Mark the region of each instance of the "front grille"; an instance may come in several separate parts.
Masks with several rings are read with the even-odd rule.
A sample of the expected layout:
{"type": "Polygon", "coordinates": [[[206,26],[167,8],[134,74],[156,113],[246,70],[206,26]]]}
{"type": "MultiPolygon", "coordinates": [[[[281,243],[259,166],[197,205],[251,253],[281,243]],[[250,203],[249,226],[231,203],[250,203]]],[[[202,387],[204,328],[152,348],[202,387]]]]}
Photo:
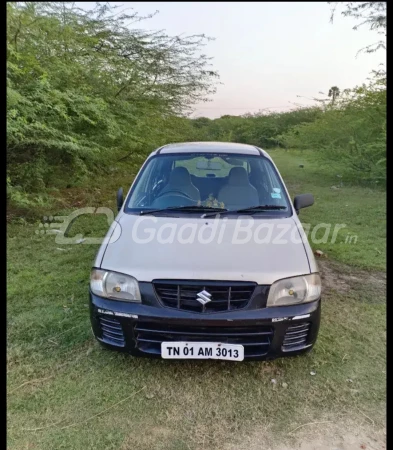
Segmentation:
{"type": "Polygon", "coordinates": [[[102,333],[102,338],[101,336],[102,341],[114,345],[121,347],[125,347],[125,342],[122,327],[118,320],[114,318],[105,316],[106,317],[100,316],[99,321],[102,333]]]}
{"type": "Polygon", "coordinates": [[[288,328],[284,337],[282,348],[282,351],[294,351],[305,347],[307,342],[308,335],[309,333],[310,323],[304,323],[288,327],[288,328]]]}
{"type": "Polygon", "coordinates": [[[138,322],[135,326],[136,345],[139,350],[146,353],[161,355],[161,343],[171,341],[202,342],[215,342],[244,345],[244,357],[258,357],[266,355],[273,337],[273,328],[264,326],[240,327],[218,327],[196,326],[162,325],[158,323],[138,322]]]}
{"type": "Polygon", "coordinates": [[[153,282],[157,294],[160,300],[165,306],[178,309],[195,312],[204,313],[237,310],[245,307],[250,300],[256,286],[256,283],[242,282],[218,282],[188,281],[183,283],[171,280],[158,280],[153,282]],[[211,296],[209,302],[204,305],[197,300],[198,294],[202,291],[207,291],[211,296]]]}

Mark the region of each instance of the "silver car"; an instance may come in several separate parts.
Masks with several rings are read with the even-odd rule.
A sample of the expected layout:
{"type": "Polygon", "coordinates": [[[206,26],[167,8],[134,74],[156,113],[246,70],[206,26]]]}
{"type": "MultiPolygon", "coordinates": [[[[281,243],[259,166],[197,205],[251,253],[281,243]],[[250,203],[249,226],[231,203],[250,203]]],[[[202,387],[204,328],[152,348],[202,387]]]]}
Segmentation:
{"type": "Polygon", "coordinates": [[[290,356],[309,351],[316,341],[320,322],[321,281],[313,254],[298,217],[299,209],[313,205],[314,200],[311,194],[298,195],[292,203],[284,183],[272,159],[265,151],[252,145],[215,142],[191,142],[165,145],[150,154],[137,175],[124,201],[122,188],[118,193],[118,214],[97,254],[90,281],[90,305],[92,329],[98,341],[107,347],[135,355],[173,359],[221,359],[237,361],[290,356]]]}

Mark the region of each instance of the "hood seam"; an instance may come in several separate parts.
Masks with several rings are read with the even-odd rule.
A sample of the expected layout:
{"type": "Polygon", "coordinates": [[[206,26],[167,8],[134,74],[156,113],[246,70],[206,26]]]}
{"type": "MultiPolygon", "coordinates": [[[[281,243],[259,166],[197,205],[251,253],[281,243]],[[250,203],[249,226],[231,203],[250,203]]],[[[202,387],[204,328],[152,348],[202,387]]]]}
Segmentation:
{"type": "Polygon", "coordinates": [[[308,253],[306,249],[302,234],[300,231],[299,227],[297,223],[293,217],[291,217],[291,218],[295,224],[299,233],[303,245],[304,251],[306,255],[307,260],[309,269],[309,273],[313,273],[311,271],[310,259],[309,261],[308,253]]]}

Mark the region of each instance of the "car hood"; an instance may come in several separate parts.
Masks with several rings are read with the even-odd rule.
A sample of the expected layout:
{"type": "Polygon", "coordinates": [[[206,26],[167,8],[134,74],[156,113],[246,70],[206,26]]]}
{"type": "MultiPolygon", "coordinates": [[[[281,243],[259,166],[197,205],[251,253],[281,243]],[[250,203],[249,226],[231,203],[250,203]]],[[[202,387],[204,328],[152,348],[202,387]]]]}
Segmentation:
{"type": "Polygon", "coordinates": [[[112,237],[107,245],[103,244],[95,262],[96,267],[131,275],[139,281],[149,282],[156,279],[212,280],[223,281],[247,281],[262,284],[271,284],[278,279],[310,273],[309,261],[295,220],[291,217],[270,219],[261,216],[218,219],[214,218],[188,217],[139,216],[122,213],[116,220],[109,232],[112,237]]]}

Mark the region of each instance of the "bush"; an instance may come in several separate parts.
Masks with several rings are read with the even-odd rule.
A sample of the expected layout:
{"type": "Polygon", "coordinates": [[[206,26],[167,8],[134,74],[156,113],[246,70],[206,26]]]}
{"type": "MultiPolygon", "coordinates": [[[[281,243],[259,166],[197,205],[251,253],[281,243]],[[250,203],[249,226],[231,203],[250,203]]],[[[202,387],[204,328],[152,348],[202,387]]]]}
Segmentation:
{"type": "Polygon", "coordinates": [[[327,107],[315,121],[295,126],[282,136],[285,146],[303,149],[311,149],[318,153],[321,159],[328,163],[340,165],[352,178],[367,182],[371,181],[383,184],[386,182],[386,78],[378,77],[368,84],[351,90],[346,90],[340,100],[333,106],[327,107]]]}
{"type": "Polygon", "coordinates": [[[206,95],[214,91],[215,72],[209,69],[209,59],[199,52],[208,39],[203,35],[185,37],[169,36],[162,32],[152,33],[128,28],[129,21],[137,22],[146,19],[135,14],[117,13],[116,7],[107,3],[98,4],[95,9],[87,12],[77,8],[75,3],[40,2],[15,2],[7,4],[7,149],[9,175],[13,186],[18,185],[29,191],[39,192],[54,182],[53,175],[60,168],[68,178],[77,181],[127,155],[137,152],[147,153],[159,144],[191,134],[192,128],[182,115],[192,103],[203,100],[206,95]]]}

